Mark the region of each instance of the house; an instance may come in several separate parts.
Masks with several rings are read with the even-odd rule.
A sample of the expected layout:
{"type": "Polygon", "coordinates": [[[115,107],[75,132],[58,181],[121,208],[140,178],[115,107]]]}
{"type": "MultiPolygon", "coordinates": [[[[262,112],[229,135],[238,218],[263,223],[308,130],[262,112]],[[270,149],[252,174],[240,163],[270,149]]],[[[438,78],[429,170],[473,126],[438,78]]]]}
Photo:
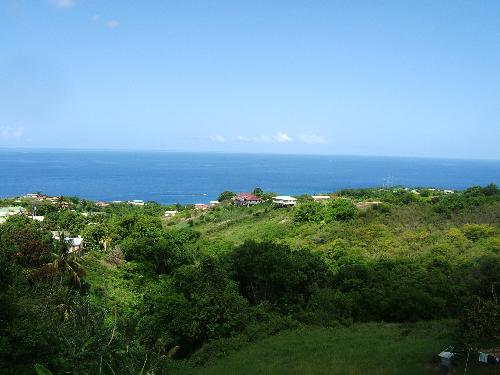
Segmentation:
{"type": "Polygon", "coordinates": [[[111,205],[107,202],[99,201],[94,204],[98,207],[107,207],[111,205]]]}
{"type": "Polygon", "coordinates": [[[30,215],[32,216],[29,216],[32,220],[42,222],[44,221],[44,216],[30,215]]]}
{"type": "Polygon", "coordinates": [[[164,216],[167,217],[171,217],[175,216],[178,212],[177,210],[167,210],[166,212],[165,210],[164,216]]]}
{"type": "Polygon", "coordinates": [[[202,203],[196,203],[198,204],[194,204],[194,208],[197,210],[205,210],[209,208],[209,205],[202,203]]]}
{"type": "Polygon", "coordinates": [[[23,207],[17,206],[11,206],[7,207],[0,207],[0,223],[1,223],[5,222],[8,217],[22,214],[26,211],[23,207]]]}
{"type": "Polygon", "coordinates": [[[82,237],[80,236],[76,236],[78,237],[65,237],[64,240],[69,246],[68,252],[71,253],[78,253],[82,251],[84,242],[82,237]]]}
{"type": "Polygon", "coordinates": [[[452,364],[453,356],[454,358],[454,353],[449,351],[443,351],[438,355],[441,359],[441,365],[447,368],[450,368],[452,364]]]}
{"type": "Polygon", "coordinates": [[[241,206],[250,206],[262,203],[262,199],[251,193],[238,193],[233,199],[235,204],[241,206]]]}
{"type": "Polygon", "coordinates": [[[25,196],[26,198],[38,200],[42,200],[47,198],[47,195],[39,193],[27,193],[25,196]]]}
{"type": "Polygon", "coordinates": [[[275,196],[273,199],[273,203],[274,203],[281,206],[295,206],[297,202],[297,199],[290,196],[275,196]]]}
{"type": "Polygon", "coordinates": [[[64,242],[68,244],[69,245],[68,252],[71,253],[77,252],[77,253],[83,250],[84,242],[82,237],[81,236],[73,237],[69,237],[69,233],[64,231],[52,231],[52,238],[55,240],[60,240],[62,234],[64,237],[64,242]]]}
{"type": "Polygon", "coordinates": [[[314,201],[323,201],[331,199],[332,198],[328,195],[314,195],[312,196],[311,196],[314,201]]]}
{"type": "Polygon", "coordinates": [[[132,200],[128,202],[129,204],[137,206],[144,206],[144,201],[142,200],[132,200]]]}
{"type": "Polygon", "coordinates": [[[220,204],[221,203],[217,200],[211,200],[209,203],[210,207],[214,207],[220,204]]]}

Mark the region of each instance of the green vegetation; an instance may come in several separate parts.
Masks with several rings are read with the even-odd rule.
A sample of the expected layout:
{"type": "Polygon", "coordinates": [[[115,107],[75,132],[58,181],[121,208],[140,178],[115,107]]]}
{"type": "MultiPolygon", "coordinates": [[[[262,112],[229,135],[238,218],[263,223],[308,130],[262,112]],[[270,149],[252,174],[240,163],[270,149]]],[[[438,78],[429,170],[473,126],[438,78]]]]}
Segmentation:
{"type": "MultiPolygon", "coordinates": [[[[450,344],[458,351],[457,364],[463,367],[466,353],[485,347],[500,346],[500,308],[497,297],[500,293],[500,191],[493,185],[457,192],[447,192],[430,189],[364,189],[339,191],[328,201],[316,202],[304,195],[296,207],[280,208],[270,202],[272,195],[257,188],[253,191],[266,201],[253,207],[236,207],[229,202],[234,193],[221,193],[223,203],[204,212],[182,206],[169,207],[150,202],[141,207],[115,203],[104,207],[73,197],[39,201],[25,199],[0,201],[0,206],[22,205],[30,213],[35,205],[46,217],[42,223],[25,216],[11,216],[0,227],[0,364],[6,374],[30,374],[39,372],[90,374],[236,373],[357,374],[442,373],[435,355],[450,344]],[[52,232],[83,236],[85,247],[83,254],[71,253],[68,240],[54,240],[52,232]],[[164,210],[180,211],[173,217],[163,217],[164,210]]],[[[489,373],[489,368],[471,364],[470,373],[489,373]]]]}
{"type": "Polygon", "coordinates": [[[314,327],[284,332],[251,345],[223,359],[205,367],[185,372],[195,374],[282,374],[326,374],[368,374],[393,375],[406,374],[410,375],[433,374],[442,374],[436,355],[448,342],[447,330],[451,327],[445,324],[429,323],[413,325],[380,324],[371,323],[333,329],[314,327]]]}

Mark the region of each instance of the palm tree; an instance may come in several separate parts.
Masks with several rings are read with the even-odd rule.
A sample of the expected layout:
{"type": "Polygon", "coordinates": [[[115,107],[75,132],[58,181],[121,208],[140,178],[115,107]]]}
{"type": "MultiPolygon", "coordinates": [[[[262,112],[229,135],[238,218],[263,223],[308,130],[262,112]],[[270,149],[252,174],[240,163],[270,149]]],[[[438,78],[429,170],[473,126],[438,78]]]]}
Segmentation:
{"type": "Polygon", "coordinates": [[[74,286],[80,289],[82,289],[81,280],[85,275],[85,269],[77,262],[76,257],[69,252],[69,242],[64,238],[64,234],[60,232],[59,238],[54,245],[54,251],[50,255],[52,261],[47,265],[56,271],[61,273],[61,280],[65,272],[69,276],[71,281],[74,286]]]}
{"type": "Polygon", "coordinates": [[[101,238],[99,242],[103,247],[105,253],[107,250],[107,246],[111,244],[112,240],[112,238],[108,235],[106,234],[101,238]]]}

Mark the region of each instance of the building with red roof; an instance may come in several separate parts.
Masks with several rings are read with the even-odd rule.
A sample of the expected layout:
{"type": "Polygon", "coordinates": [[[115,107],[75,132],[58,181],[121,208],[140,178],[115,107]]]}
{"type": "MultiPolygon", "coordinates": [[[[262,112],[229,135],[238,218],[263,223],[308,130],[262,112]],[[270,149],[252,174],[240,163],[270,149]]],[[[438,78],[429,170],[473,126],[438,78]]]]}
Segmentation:
{"type": "Polygon", "coordinates": [[[262,203],[262,199],[255,195],[251,193],[239,193],[234,197],[234,201],[236,205],[245,206],[249,206],[258,204],[262,203]]]}

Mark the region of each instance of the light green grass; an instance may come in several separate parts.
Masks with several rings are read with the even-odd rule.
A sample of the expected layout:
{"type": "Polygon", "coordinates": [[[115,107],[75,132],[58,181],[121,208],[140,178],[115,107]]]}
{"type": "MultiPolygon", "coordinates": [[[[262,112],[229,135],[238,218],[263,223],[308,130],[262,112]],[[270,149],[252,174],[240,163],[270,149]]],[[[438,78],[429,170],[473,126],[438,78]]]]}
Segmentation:
{"type": "Polygon", "coordinates": [[[246,374],[323,375],[335,375],[378,374],[382,375],[399,374],[411,375],[434,374],[445,374],[440,367],[437,354],[449,344],[450,340],[449,334],[452,323],[446,322],[430,322],[408,325],[371,323],[367,324],[357,324],[350,327],[333,329],[321,328],[303,328],[292,331],[286,331],[253,344],[206,367],[183,369],[179,374],[209,375],[234,374],[246,374]]]}

